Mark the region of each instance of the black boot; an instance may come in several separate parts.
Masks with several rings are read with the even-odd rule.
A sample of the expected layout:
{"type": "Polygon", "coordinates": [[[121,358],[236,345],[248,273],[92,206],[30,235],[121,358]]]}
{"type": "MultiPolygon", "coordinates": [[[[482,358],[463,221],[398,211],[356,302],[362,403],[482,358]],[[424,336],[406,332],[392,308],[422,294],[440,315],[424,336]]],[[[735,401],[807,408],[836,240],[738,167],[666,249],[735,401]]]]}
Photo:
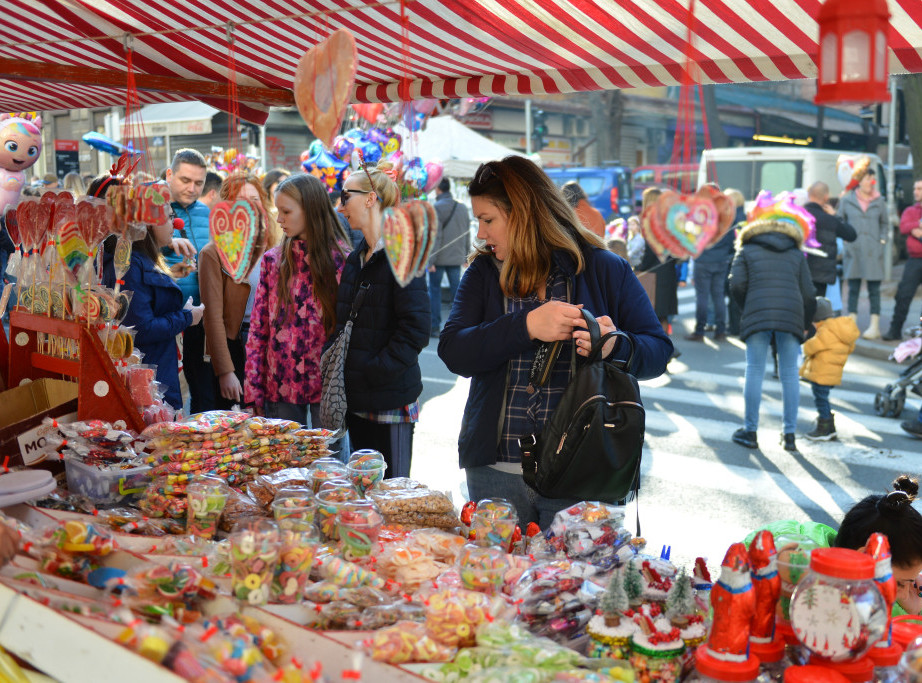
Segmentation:
{"type": "Polygon", "coordinates": [[[832,415],[828,418],[817,418],[813,429],[805,435],[807,439],[815,441],[829,441],[837,439],[837,435],[834,423],[834,418],[832,415]]]}
{"type": "Polygon", "coordinates": [[[796,453],[799,452],[796,445],[795,440],[795,433],[787,433],[782,435],[781,442],[785,451],[796,453]]]}
{"type": "Polygon", "coordinates": [[[901,331],[895,330],[892,326],[887,332],[883,334],[881,338],[885,341],[899,341],[902,339],[902,335],[901,331]]]}

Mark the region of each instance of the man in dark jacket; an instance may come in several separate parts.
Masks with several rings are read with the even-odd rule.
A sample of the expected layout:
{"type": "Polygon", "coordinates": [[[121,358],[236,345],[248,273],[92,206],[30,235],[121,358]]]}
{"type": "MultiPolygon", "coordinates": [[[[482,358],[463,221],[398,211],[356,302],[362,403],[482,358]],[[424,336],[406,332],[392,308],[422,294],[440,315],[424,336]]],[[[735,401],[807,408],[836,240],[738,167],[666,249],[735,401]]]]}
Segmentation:
{"type": "Polygon", "coordinates": [[[805,336],[805,331],[815,312],[815,297],[809,270],[800,248],[804,239],[803,231],[795,221],[782,218],[787,207],[779,201],[763,220],[756,217],[739,231],[737,249],[731,268],[730,291],[742,309],[740,337],[746,344],[746,363],[744,394],[745,411],[744,426],[732,434],[733,441],[748,448],[758,448],[757,431],[764,373],[769,345],[773,337],[777,347],[783,406],[783,422],[782,441],[785,450],[796,452],[795,435],[799,400],[798,355],[805,336]]]}
{"type": "Polygon", "coordinates": [[[834,283],[836,279],[837,246],[836,239],[840,238],[847,242],[853,242],[857,236],[856,231],[847,223],[836,215],[836,211],[829,203],[829,188],[827,184],[818,180],[807,189],[808,200],[804,207],[815,219],[816,238],[820,245],[819,249],[824,252],[825,256],[811,253],[806,257],[816,295],[825,297],[827,286],[834,283]]]}
{"type": "Polygon", "coordinates": [[[434,206],[438,217],[439,226],[429,261],[429,288],[431,315],[431,329],[430,336],[438,338],[440,332],[441,320],[441,285],[444,274],[448,276],[452,302],[459,286],[461,265],[465,262],[470,251],[470,217],[467,207],[452,198],[450,181],[443,177],[437,188],[434,206]]]}

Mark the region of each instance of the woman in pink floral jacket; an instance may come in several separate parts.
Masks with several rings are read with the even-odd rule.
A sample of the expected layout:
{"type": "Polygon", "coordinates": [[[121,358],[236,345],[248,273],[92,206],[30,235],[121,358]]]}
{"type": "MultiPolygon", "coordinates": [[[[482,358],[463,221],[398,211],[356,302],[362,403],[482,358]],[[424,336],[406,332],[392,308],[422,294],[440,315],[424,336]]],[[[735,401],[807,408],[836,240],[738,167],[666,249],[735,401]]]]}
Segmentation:
{"type": "Polygon", "coordinates": [[[293,420],[308,425],[308,410],[313,425],[318,424],[321,387],[319,367],[323,345],[336,326],[335,311],[338,283],[344,265],[348,240],[328,198],[325,186],[315,176],[300,174],[288,178],[278,185],[275,198],[279,224],[284,233],[283,243],[264,254],[251,316],[250,329],[246,347],[245,382],[245,398],[257,414],[293,420]]]}

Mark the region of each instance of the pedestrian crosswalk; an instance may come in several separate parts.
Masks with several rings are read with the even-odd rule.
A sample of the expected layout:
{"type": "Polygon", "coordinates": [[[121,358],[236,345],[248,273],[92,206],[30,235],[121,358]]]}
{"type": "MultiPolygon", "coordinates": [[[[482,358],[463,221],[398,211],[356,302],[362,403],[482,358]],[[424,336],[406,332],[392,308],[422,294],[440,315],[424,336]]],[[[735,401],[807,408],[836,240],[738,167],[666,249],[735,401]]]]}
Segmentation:
{"type": "MultiPolygon", "coordinates": [[[[809,385],[802,382],[798,415],[798,454],[785,452],[780,444],[782,406],[780,382],[772,377],[772,363],[768,361],[760,413],[759,450],[748,450],[731,442],[731,433],[742,424],[745,344],[729,342],[713,346],[681,340],[694,324],[694,296],[691,290],[680,291],[679,317],[673,321],[673,336],[684,355],[670,363],[668,374],[640,384],[646,411],[645,453],[642,468],[641,517],[652,537],[672,544],[679,554],[721,553],[731,543],[767,521],[789,518],[838,524],[847,510],[865,495],[885,492],[898,473],[922,474],[922,442],[906,436],[899,426],[900,419],[878,417],[874,410],[874,394],[897,376],[901,366],[853,355],[847,363],[842,386],[833,389],[830,397],[838,435],[836,442],[811,442],[803,437],[816,415],[809,385]]],[[[922,399],[910,395],[902,419],[914,416],[922,399]]]]}

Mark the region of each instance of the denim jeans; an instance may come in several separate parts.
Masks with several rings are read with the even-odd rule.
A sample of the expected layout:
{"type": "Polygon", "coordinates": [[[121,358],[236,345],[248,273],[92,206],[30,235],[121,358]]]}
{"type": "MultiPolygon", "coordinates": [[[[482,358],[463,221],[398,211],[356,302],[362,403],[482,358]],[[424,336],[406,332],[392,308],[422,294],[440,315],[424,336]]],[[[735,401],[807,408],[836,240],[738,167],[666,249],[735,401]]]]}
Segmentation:
{"type": "MultiPolygon", "coordinates": [[[[870,306],[870,313],[879,315],[881,311],[880,290],[881,281],[877,280],[866,280],[867,289],[870,306]]],[[[862,279],[848,279],[848,313],[857,313],[859,295],[862,279]]]]}
{"type": "Polygon", "coordinates": [[[542,496],[528,486],[521,475],[504,472],[488,466],[465,468],[469,498],[475,502],[485,498],[500,497],[511,501],[516,508],[519,526],[524,530],[529,522],[535,522],[544,530],[549,528],[556,513],[578,502],[574,499],[553,499],[542,496]]]}
{"type": "Polygon", "coordinates": [[[823,385],[811,382],[815,406],[817,410],[819,418],[824,419],[830,419],[832,415],[829,399],[830,392],[832,387],[827,385],[823,385]]]}
{"type": "Polygon", "coordinates": [[[783,434],[795,433],[799,400],[798,357],[800,350],[800,342],[793,334],[775,331],[758,331],[746,338],[746,364],[744,394],[745,411],[744,428],[748,431],[757,431],[759,420],[759,411],[762,395],[762,388],[770,340],[774,334],[778,354],[779,376],[782,387],[783,417],[783,434]]]}
{"type": "Polygon", "coordinates": [[[441,286],[443,274],[447,274],[449,282],[451,297],[451,301],[454,300],[460,281],[460,266],[435,266],[435,271],[428,274],[429,280],[429,288],[431,311],[431,320],[430,324],[432,329],[440,329],[441,325],[441,286]]]}
{"type": "Polygon", "coordinates": [[[713,305],[715,329],[717,334],[726,334],[726,302],[724,297],[726,275],[727,271],[725,263],[696,263],[694,269],[694,285],[696,297],[696,321],[694,333],[703,335],[708,317],[708,302],[711,301],[713,305]]]}

